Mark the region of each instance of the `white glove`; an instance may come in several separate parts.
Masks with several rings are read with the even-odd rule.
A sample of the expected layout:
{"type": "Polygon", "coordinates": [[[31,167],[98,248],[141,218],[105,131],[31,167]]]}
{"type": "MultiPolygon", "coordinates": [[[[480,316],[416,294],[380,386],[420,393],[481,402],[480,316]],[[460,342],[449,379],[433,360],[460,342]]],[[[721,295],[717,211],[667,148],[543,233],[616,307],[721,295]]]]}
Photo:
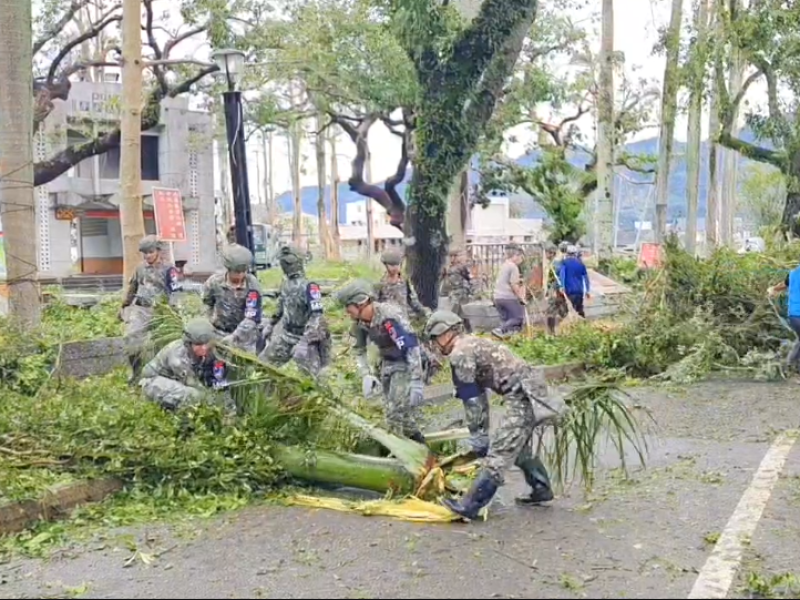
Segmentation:
{"type": "Polygon", "coordinates": [[[366,355],[359,355],[356,359],[358,371],[363,377],[369,376],[371,372],[366,355]]]}
{"type": "Polygon", "coordinates": [[[262,322],[261,329],[261,334],[263,339],[268,339],[272,333],[273,327],[271,322],[267,320],[262,322]]]}
{"type": "Polygon", "coordinates": [[[362,393],[364,397],[368,399],[380,394],[382,389],[381,382],[375,377],[371,375],[365,375],[362,380],[362,393]]]}

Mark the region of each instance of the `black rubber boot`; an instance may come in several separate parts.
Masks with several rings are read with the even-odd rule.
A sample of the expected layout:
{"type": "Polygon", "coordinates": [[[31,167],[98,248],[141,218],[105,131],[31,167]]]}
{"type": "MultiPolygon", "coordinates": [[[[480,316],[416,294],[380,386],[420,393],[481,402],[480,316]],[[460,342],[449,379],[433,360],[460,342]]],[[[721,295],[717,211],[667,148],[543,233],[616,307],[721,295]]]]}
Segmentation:
{"type": "Polygon", "coordinates": [[[143,367],[141,358],[137,355],[133,355],[129,357],[129,363],[131,367],[131,375],[128,381],[128,385],[131,387],[136,387],[141,377],[143,367]]]}
{"type": "Polygon", "coordinates": [[[532,457],[518,461],[517,466],[522,470],[526,483],[531,487],[531,491],[528,495],[516,498],[516,503],[525,506],[531,506],[549,502],[553,500],[554,496],[549,476],[541,460],[537,457],[532,457]]]}
{"type": "Polygon", "coordinates": [[[455,499],[450,498],[443,500],[443,504],[449,509],[456,514],[467,520],[474,520],[478,518],[480,510],[487,506],[497,492],[498,486],[493,479],[486,471],[482,471],[469,490],[460,501],[455,499]]]}
{"type": "Polygon", "coordinates": [[[410,435],[409,434],[409,439],[410,439],[423,445],[426,445],[426,439],[423,434],[419,431],[416,431],[410,435]]]}

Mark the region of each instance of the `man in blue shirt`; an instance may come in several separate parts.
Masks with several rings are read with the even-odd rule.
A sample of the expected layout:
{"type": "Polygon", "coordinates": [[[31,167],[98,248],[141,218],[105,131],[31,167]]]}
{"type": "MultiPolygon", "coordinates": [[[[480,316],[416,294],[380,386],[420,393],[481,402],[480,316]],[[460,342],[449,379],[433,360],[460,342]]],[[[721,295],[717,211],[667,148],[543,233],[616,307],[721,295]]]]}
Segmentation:
{"type": "Polygon", "coordinates": [[[796,341],[788,357],[787,362],[789,367],[799,368],[798,362],[800,359],[800,265],[788,274],[784,282],[768,289],[768,295],[773,298],[783,291],[788,289],[787,308],[788,318],[789,324],[796,336],[796,341]]]}
{"type": "Polygon", "coordinates": [[[581,316],[585,318],[584,304],[584,297],[590,298],[590,285],[588,272],[585,266],[578,256],[578,250],[576,246],[570,245],[567,249],[567,256],[562,262],[559,271],[559,277],[562,289],[577,313],[581,316]]]}

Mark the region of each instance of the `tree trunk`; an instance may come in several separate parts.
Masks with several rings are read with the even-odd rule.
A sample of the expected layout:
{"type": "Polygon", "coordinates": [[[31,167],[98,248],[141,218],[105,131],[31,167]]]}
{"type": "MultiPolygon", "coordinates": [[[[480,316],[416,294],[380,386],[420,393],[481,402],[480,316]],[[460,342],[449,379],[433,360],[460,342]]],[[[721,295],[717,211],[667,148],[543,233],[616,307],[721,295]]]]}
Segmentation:
{"type": "Polygon", "coordinates": [[[320,483],[336,484],[342,486],[374,491],[382,493],[392,491],[403,493],[410,493],[414,491],[415,477],[396,459],[339,453],[315,449],[313,462],[308,460],[308,453],[306,449],[295,447],[284,447],[277,445],[274,448],[276,462],[290,475],[299,479],[320,483]]]}
{"type": "Polygon", "coordinates": [[[290,124],[288,132],[288,143],[289,149],[288,156],[291,176],[293,195],[293,225],[292,234],[293,244],[299,248],[303,247],[303,238],[304,230],[303,223],[301,190],[300,169],[301,148],[300,121],[298,120],[290,124]]]}
{"type": "Polygon", "coordinates": [[[656,194],[656,242],[663,243],[666,232],[667,214],[669,195],[669,181],[675,122],[677,110],[677,96],[679,84],[678,77],[682,0],[672,0],[672,9],[666,44],[666,60],[661,109],[661,119],[656,194]]]}
{"type": "Polygon", "coordinates": [[[265,146],[265,188],[266,198],[267,220],[268,224],[272,227],[276,227],[278,212],[275,201],[274,188],[274,169],[273,146],[274,131],[270,129],[266,133],[265,146]]]}
{"type": "Polygon", "coordinates": [[[337,150],[336,139],[335,125],[331,125],[329,136],[330,149],[331,153],[330,168],[331,206],[331,214],[330,229],[332,245],[332,250],[331,259],[337,260],[341,260],[341,242],[339,228],[339,180],[337,150]]]}
{"type": "Polygon", "coordinates": [[[325,190],[327,186],[325,135],[324,129],[325,123],[324,114],[320,113],[317,116],[317,131],[315,137],[317,174],[318,178],[318,199],[317,204],[319,224],[319,239],[325,260],[330,259],[331,251],[331,243],[329,230],[327,213],[325,205],[325,190]]]}
{"type": "MultiPolygon", "coordinates": [[[[32,10],[30,0],[3,0],[0,4],[0,20],[2,32],[0,36],[0,144],[0,208],[9,294],[9,311],[11,316],[27,327],[39,326],[41,316],[40,301],[36,279],[38,270],[37,253],[37,225],[35,204],[33,158],[33,105],[31,101],[32,77],[32,10]]],[[[47,220],[50,214],[44,213],[40,217],[47,220]]]]}
{"type": "MultiPolygon", "coordinates": [[[[365,202],[367,245],[366,260],[371,263],[375,249],[374,227],[374,223],[372,198],[365,196],[365,202]]],[[[367,155],[364,170],[364,177],[368,185],[372,183],[371,153],[369,150],[367,140],[367,155]]]]}
{"type": "Polygon", "coordinates": [[[688,69],[689,75],[690,93],[687,138],[687,209],[685,243],[686,250],[693,256],[696,252],[697,225],[701,159],[700,149],[701,145],[702,111],[707,50],[708,16],[708,0],[700,0],[695,18],[696,41],[690,53],[688,69]]]}
{"type": "Polygon", "coordinates": [[[449,200],[448,224],[449,242],[450,246],[457,249],[466,250],[466,220],[468,208],[468,197],[469,191],[468,184],[469,168],[465,168],[457,177],[452,187],[449,200]]]}
{"type": "Polygon", "coordinates": [[[414,258],[410,263],[411,278],[422,304],[432,309],[438,307],[438,298],[439,278],[448,250],[446,225],[447,221],[447,200],[452,180],[442,173],[438,175],[427,173],[419,163],[413,174],[411,184],[412,201],[409,207],[409,223],[413,223],[412,235],[414,240],[413,249],[414,258]]]}
{"type": "MultiPolygon", "coordinates": [[[[738,152],[728,148],[722,150],[722,178],[720,212],[720,227],[722,243],[729,245],[733,244],[734,226],[734,219],[736,211],[737,182],[738,178],[738,152]]],[[[736,44],[733,44],[731,49],[730,64],[728,78],[728,92],[730,97],[735,97],[741,88],[747,64],[736,44]]],[[[738,115],[739,111],[739,105],[730,107],[734,114],[733,126],[731,130],[731,135],[737,137],[740,130],[738,115]]],[[[733,9],[738,10],[741,4],[740,0],[732,0],[733,9]]]]}
{"type": "Polygon", "coordinates": [[[123,61],[122,74],[120,168],[120,223],[123,246],[124,281],[129,281],[141,259],[138,246],[145,234],[141,188],[141,136],[142,90],[141,0],[123,0],[122,38],[122,51],[123,61]]]}
{"type": "Polygon", "coordinates": [[[598,193],[597,211],[595,218],[595,236],[598,258],[609,258],[613,251],[615,194],[614,193],[614,79],[614,0],[603,0],[601,49],[600,54],[600,68],[598,98],[598,131],[597,150],[598,156],[597,165],[598,193]]]}

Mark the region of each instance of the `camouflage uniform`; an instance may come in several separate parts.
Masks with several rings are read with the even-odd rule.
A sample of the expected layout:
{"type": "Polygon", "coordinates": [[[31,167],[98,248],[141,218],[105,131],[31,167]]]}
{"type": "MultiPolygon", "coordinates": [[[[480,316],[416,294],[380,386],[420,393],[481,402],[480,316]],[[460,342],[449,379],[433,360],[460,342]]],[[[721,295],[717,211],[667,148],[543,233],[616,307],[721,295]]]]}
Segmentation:
{"type": "Polygon", "coordinates": [[[268,363],[275,365],[283,365],[294,357],[299,366],[311,374],[316,375],[329,364],[331,351],[331,336],[324,316],[321,291],[318,285],[306,279],[303,266],[304,259],[300,254],[290,248],[283,248],[279,257],[280,262],[286,276],[281,286],[277,310],[265,327],[262,333],[265,337],[269,337],[274,326],[280,321],[282,326],[280,332],[271,339],[259,358],[268,363]]]}
{"type": "MultiPolygon", "coordinates": [[[[209,312],[209,319],[224,343],[228,343],[248,352],[255,353],[262,316],[262,291],[259,281],[254,275],[247,273],[241,285],[234,285],[230,280],[228,272],[213,274],[204,284],[202,299],[209,312]]],[[[237,245],[227,247],[223,258],[228,271],[243,272],[252,262],[252,255],[248,249],[237,245]]]]}
{"type": "MultiPolygon", "coordinates": [[[[387,272],[382,278],[379,283],[375,285],[376,301],[383,303],[391,303],[402,307],[407,318],[412,312],[415,316],[427,318],[430,314],[429,309],[422,305],[410,281],[399,275],[396,280],[392,280],[387,272]]],[[[399,266],[402,262],[402,254],[394,250],[387,250],[381,257],[382,262],[388,266],[399,266]]]]}
{"type": "Polygon", "coordinates": [[[464,313],[464,306],[470,302],[473,294],[473,287],[472,276],[468,266],[460,263],[453,263],[445,271],[442,283],[442,295],[447,294],[450,306],[450,311],[462,318],[467,331],[471,332],[471,326],[464,313]]]}
{"type": "Polygon", "coordinates": [[[557,323],[568,315],[568,308],[566,300],[562,292],[561,285],[557,274],[560,267],[560,261],[552,260],[555,256],[555,248],[548,249],[548,254],[552,257],[549,270],[545,275],[546,281],[548,282],[546,291],[547,295],[547,306],[546,313],[547,325],[549,333],[554,334],[557,323]]]}
{"type": "MultiPolygon", "coordinates": [[[[464,402],[474,439],[478,440],[488,431],[489,407],[486,399],[487,389],[503,395],[506,412],[491,440],[481,473],[471,489],[461,502],[447,501],[449,507],[457,513],[468,518],[475,518],[479,510],[487,505],[504,481],[504,472],[512,463],[519,467],[532,491],[531,495],[518,500],[523,503],[540,503],[553,499],[548,475],[539,458],[533,455],[531,445],[536,419],[533,406],[534,402],[552,411],[543,401],[547,394],[547,386],[541,373],[517,357],[505,346],[493,340],[463,334],[457,330],[449,356],[456,396],[464,402]]],[[[454,328],[460,319],[452,313],[441,310],[432,316],[426,328],[432,339],[454,328]]]]}
{"type": "MultiPolygon", "coordinates": [[[[355,331],[356,338],[355,349],[360,372],[362,377],[365,396],[371,396],[374,384],[379,384],[382,389],[386,420],[391,431],[424,443],[424,438],[419,428],[419,413],[423,398],[424,375],[422,360],[422,349],[402,308],[394,304],[372,302],[374,313],[370,323],[359,322],[355,331]],[[370,340],[377,346],[380,354],[380,382],[373,377],[366,359],[367,344],[370,340]]],[[[342,304],[362,304],[371,301],[372,290],[369,282],[361,281],[345,286],[337,295],[342,304]]]]}
{"type": "MultiPolygon", "coordinates": [[[[210,323],[204,319],[194,319],[185,326],[183,339],[177,340],[164,347],[145,367],[140,384],[144,395],[150,400],[157,403],[167,410],[175,410],[181,407],[196,405],[212,397],[210,392],[226,390],[227,386],[227,367],[224,362],[215,358],[212,353],[204,358],[197,358],[192,350],[192,344],[212,344],[216,333],[210,323]]],[[[226,398],[229,405],[230,399],[226,398]]]]}
{"type": "MultiPolygon", "coordinates": [[[[148,333],[153,317],[155,305],[160,301],[171,299],[171,295],[180,288],[177,268],[173,265],[163,262],[159,257],[154,264],[143,263],[137,267],[128,284],[127,293],[122,305],[121,315],[125,324],[124,343],[132,369],[131,383],[135,383],[139,377],[148,340],[148,333]]],[[[155,236],[146,236],[140,241],[139,250],[144,253],[161,250],[162,244],[155,236]]]]}

